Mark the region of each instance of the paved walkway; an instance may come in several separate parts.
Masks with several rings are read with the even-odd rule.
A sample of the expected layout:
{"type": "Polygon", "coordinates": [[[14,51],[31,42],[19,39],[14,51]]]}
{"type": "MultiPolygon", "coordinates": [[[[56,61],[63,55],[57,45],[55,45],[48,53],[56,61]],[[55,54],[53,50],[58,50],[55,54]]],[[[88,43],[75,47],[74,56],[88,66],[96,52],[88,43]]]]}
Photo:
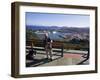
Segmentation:
{"type": "MultiPolygon", "coordinates": [[[[68,65],[75,65],[82,61],[83,60],[85,59],[81,57],[83,55],[81,54],[76,54],[68,53],[64,53],[64,56],[63,57],[59,56],[61,54],[59,53],[55,53],[57,52],[53,53],[53,60],[51,61],[47,59],[46,58],[45,52],[44,54],[39,54],[37,53],[35,57],[33,58],[35,59],[27,59],[26,62],[26,66],[29,67],[43,66],[55,66],[68,65]],[[56,54],[58,55],[55,55],[56,54]]],[[[90,64],[89,63],[89,61],[87,61],[83,64],[82,65],[90,64]]]]}

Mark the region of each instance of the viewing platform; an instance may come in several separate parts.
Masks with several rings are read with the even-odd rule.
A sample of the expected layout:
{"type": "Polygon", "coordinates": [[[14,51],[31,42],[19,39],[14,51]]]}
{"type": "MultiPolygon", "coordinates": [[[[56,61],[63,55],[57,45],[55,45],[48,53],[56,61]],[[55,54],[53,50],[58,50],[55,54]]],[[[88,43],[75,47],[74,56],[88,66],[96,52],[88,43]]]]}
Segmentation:
{"type": "MultiPolygon", "coordinates": [[[[26,59],[26,67],[30,67],[43,66],[61,66],[65,65],[63,66],[72,65],[79,65],[77,64],[84,60],[85,60],[85,58],[81,56],[88,54],[88,51],[74,50],[68,50],[64,49],[63,48],[63,53],[61,52],[62,50],[60,49],[54,48],[52,49],[52,53],[53,57],[52,55],[52,61],[46,58],[46,53],[43,47],[34,47],[35,51],[36,49],[36,54],[33,59],[26,59]],[[63,55],[63,56],[60,55],[64,54],[63,55]]],[[[89,64],[89,60],[87,60],[83,63],[80,64],[85,65],[89,64]]],[[[27,48],[29,48],[31,47],[27,46],[27,48]]],[[[28,49],[27,50],[26,52],[28,52],[28,49]]],[[[28,55],[28,53],[25,54],[28,55]]]]}

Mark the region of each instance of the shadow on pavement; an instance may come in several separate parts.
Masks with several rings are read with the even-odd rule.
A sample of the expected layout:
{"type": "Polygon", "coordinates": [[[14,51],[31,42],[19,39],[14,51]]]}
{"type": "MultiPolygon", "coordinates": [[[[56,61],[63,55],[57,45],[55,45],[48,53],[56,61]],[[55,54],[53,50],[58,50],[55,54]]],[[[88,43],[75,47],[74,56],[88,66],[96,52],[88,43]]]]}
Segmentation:
{"type": "Polygon", "coordinates": [[[51,60],[46,58],[40,59],[33,59],[31,58],[26,60],[30,60],[31,62],[26,63],[26,67],[34,67],[47,63],[51,62],[60,58],[62,57],[58,57],[56,58],[51,60]]]}

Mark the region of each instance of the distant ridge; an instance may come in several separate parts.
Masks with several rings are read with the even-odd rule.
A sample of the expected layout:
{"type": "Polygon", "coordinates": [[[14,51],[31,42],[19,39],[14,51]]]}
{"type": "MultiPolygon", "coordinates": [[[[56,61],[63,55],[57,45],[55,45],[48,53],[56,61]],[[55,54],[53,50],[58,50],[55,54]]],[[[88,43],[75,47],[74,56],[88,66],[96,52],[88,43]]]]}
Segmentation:
{"type": "Polygon", "coordinates": [[[49,30],[47,31],[51,30],[54,31],[54,30],[66,33],[89,33],[89,27],[84,27],[80,28],[78,27],[74,27],[62,26],[63,27],[55,26],[47,26],[33,25],[26,25],[26,29],[37,30],[49,30]]]}

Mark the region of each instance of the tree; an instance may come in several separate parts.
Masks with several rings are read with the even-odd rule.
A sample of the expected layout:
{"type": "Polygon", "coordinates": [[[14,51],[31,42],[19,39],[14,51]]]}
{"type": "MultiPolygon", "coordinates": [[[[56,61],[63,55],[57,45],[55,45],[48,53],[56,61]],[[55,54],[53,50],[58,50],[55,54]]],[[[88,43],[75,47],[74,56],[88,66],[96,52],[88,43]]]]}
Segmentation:
{"type": "Polygon", "coordinates": [[[37,36],[34,31],[30,29],[26,29],[26,41],[30,40],[34,38],[37,38],[37,36]]]}

